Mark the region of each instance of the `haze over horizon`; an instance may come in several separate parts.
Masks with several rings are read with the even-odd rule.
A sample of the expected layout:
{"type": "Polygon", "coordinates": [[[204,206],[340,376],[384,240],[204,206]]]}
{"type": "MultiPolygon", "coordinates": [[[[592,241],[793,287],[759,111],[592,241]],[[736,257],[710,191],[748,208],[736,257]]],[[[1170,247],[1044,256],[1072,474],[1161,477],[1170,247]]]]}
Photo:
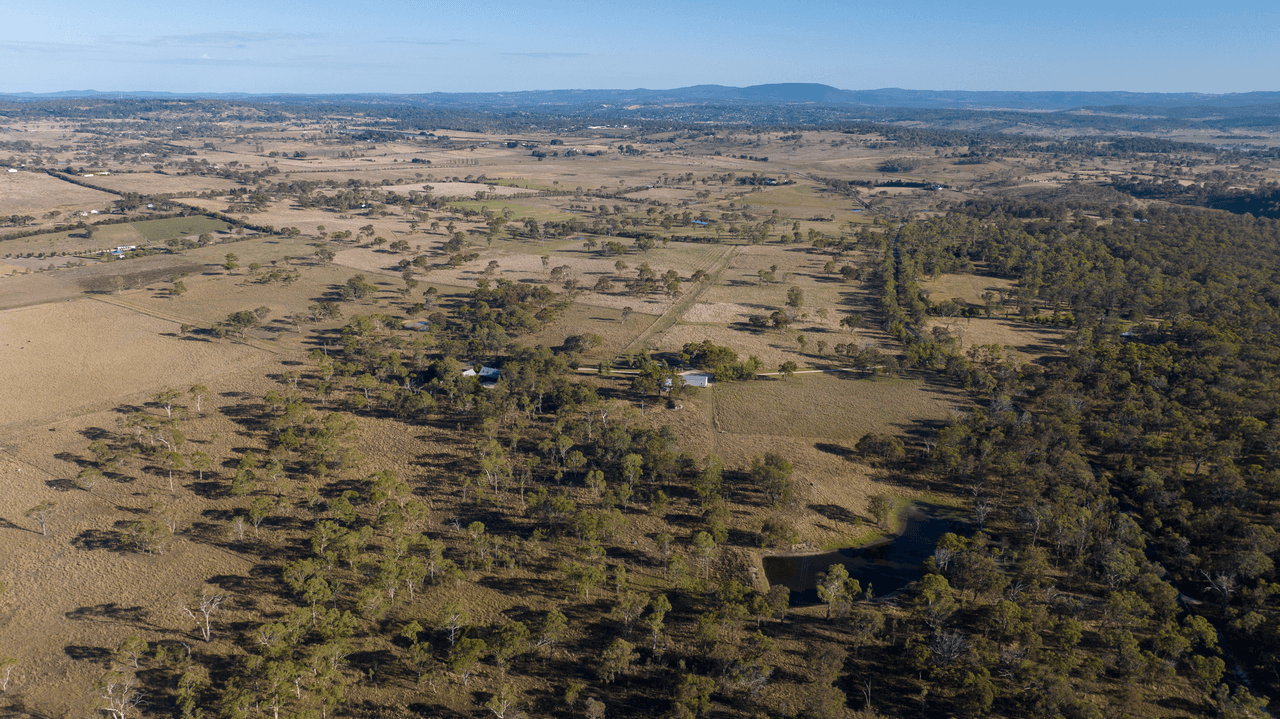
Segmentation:
{"type": "Polygon", "coordinates": [[[218,4],[181,6],[145,0],[109,4],[100,0],[73,0],[60,6],[55,23],[45,6],[26,5],[10,8],[0,35],[0,62],[8,69],[0,92],[55,92],[72,90],[329,94],[348,93],[508,92],[561,89],[663,89],[705,84],[739,86],[798,81],[821,83],[844,89],[897,88],[961,90],[1114,91],[1228,93],[1280,89],[1279,9],[1260,2],[1227,2],[1208,9],[1196,3],[1084,3],[1046,8],[991,1],[961,6],[932,0],[904,8],[818,1],[785,15],[764,2],[683,4],[662,0],[637,13],[633,6],[605,3],[585,9],[562,1],[436,7],[374,0],[353,14],[349,5],[323,0],[300,12],[294,4],[232,0],[218,4]]]}

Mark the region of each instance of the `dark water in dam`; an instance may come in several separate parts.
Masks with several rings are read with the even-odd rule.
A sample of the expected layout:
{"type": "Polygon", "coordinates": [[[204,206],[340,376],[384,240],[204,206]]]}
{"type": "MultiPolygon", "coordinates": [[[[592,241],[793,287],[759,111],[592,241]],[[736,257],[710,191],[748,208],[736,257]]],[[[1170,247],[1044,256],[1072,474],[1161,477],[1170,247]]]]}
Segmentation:
{"type": "Polygon", "coordinates": [[[960,531],[962,527],[958,512],[952,508],[927,504],[917,504],[906,512],[902,534],[860,548],[842,549],[813,554],[764,556],[761,562],[770,585],[780,584],[791,589],[791,603],[796,606],[816,604],[820,602],[816,589],[817,575],[826,572],[832,564],[844,564],[851,579],[857,579],[865,591],[870,585],[875,596],[884,596],[900,589],[919,578],[921,563],[932,554],[939,538],[948,531],[960,531]]]}

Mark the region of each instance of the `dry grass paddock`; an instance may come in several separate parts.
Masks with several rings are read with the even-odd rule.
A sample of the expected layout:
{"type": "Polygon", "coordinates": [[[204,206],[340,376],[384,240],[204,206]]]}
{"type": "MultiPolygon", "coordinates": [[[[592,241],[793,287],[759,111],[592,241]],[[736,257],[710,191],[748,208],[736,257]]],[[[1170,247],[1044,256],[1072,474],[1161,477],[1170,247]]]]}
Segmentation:
{"type": "Polygon", "coordinates": [[[778,377],[753,382],[716,384],[714,423],[717,429],[732,434],[766,435],[819,438],[850,444],[866,433],[901,434],[917,429],[920,424],[943,419],[955,408],[969,404],[964,395],[955,389],[915,379],[873,377],[850,372],[797,375],[789,380],[778,377]]]}
{"type": "MultiPolygon", "coordinates": [[[[1025,322],[995,318],[952,319],[950,326],[951,334],[960,338],[966,351],[974,346],[998,344],[1013,350],[1029,361],[1063,353],[1063,339],[1068,330],[1062,328],[1031,324],[1025,322]]],[[[947,322],[938,318],[931,318],[927,327],[947,326],[947,322]]]]}
{"type": "Polygon", "coordinates": [[[582,358],[583,365],[594,366],[601,361],[607,361],[621,353],[659,317],[637,311],[630,314],[625,322],[622,321],[622,313],[617,309],[599,306],[583,302],[575,302],[556,320],[538,332],[521,338],[520,343],[530,346],[560,347],[568,336],[584,334],[599,334],[603,342],[601,346],[584,354],[582,358]]]}
{"type": "MultiPolygon", "coordinates": [[[[826,309],[838,324],[841,313],[856,309],[864,312],[865,294],[869,290],[859,281],[844,282],[839,274],[825,274],[822,269],[831,256],[816,252],[804,245],[754,245],[741,247],[716,286],[707,291],[702,300],[709,303],[733,303],[755,308],[754,314],[767,314],[786,305],[788,291],[791,286],[799,286],[804,294],[804,304],[800,311],[815,316],[819,310],[826,309]],[[776,266],[775,282],[761,282],[759,272],[776,266]]],[[[850,264],[858,264],[858,259],[849,259],[850,264]]]]}
{"type": "Polygon", "coordinates": [[[197,192],[213,190],[228,190],[239,187],[239,183],[219,177],[187,174],[165,174],[150,172],[125,172],[82,179],[87,183],[100,188],[122,192],[134,192],[142,194],[197,192]]]}
{"type": "Polygon", "coordinates": [[[980,305],[984,303],[983,294],[990,292],[998,298],[1000,292],[1010,292],[1016,288],[1018,282],[1008,279],[972,274],[942,274],[937,279],[921,281],[921,287],[927,290],[932,301],[937,302],[959,298],[971,304],[980,305]]]}
{"type": "Polygon", "coordinates": [[[71,213],[93,209],[102,210],[108,208],[115,199],[114,195],[85,187],[51,177],[45,173],[25,170],[14,173],[0,170],[0,216],[19,214],[31,215],[41,222],[51,222],[41,219],[44,214],[56,210],[63,215],[53,222],[67,222],[71,213]]]}
{"type": "Polygon", "coordinates": [[[227,224],[219,220],[202,216],[194,216],[149,220],[143,215],[134,222],[93,226],[93,237],[86,237],[83,230],[46,233],[24,237],[0,240],[0,256],[18,257],[31,254],[60,255],[48,261],[61,264],[75,259],[72,255],[85,255],[91,260],[120,245],[132,245],[141,247],[156,246],[167,240],[182,238],[194,239],[201,233],[218,233],[227,229],[227,224]]]}
{"type": "Polygon", "coordinates": [[[262,360],[264,352],[236,342],[215,343],[179,337],[177,323],[97,300],[83,300],[0,311],[0,325],[4,330],[0,343],[0,361],[6,368],[6,380],[0,384],[0,426],[18,423],[45,423],[83,408],[111,402],[120,397],[172,385],[201,381],[262,360]]]}
{"type": "MultiPolygon", "coordinates": [[[[629,268],[620,273],[615,269],[616,257],[607,258],[572,247],[575,243],[559,244],[565,250],[549,255],[545,269],[540,255],[528,252],[529,246],[507,243],[507,247],[521,247],[525,252],[503,249],[471,248],[480,255],[478,259],[457,268],[439,268],[418,276],[421,280],[470,289],[482,278],[490,260],[498,262],[498,267],[492,277],[519,283],[550,284],[549,270],[556,267],[567,266],[566,279],[576,279],[583,291],[576,300],[581,303],[620,310],[629,306],[639,313],[657,315],[669,310],[674,300],[659,292],[640,297],[626,294],[622,283],[635,277],[640,265],[647,262],[659,276],[669,269],[674,269],[687,281],[697,269],[710,270],[728,247],[679,243],[622,258],[629,268]],[[598,293],[590,290],[601,276],[614,280],[615,289],[608,293],[598,293]]],[[[397,264],[404,256],[367,248],[352,248],[339,251],[334,262],[357,270],[400,275],[397,264]]],[[[542,247],[533,245],[533,252],[538,252],[542,247]]],[[[560,291],[561,287],[553,286],[553,290],[560,291]]]]}
{"type": "Polygon", "coordinates": [[[428,193],[441,198],[456,198],[474,199],[476,192],[483,192],[487,195],[494,195],[504,197],[524,195],[529,194],[529,190],[501,185],[471,182],[435,181],[427,181],[422,183],[412,184],[403,184],[384,187],[385,190],[399,194],[406,195],[412,191],[428,193]]]}

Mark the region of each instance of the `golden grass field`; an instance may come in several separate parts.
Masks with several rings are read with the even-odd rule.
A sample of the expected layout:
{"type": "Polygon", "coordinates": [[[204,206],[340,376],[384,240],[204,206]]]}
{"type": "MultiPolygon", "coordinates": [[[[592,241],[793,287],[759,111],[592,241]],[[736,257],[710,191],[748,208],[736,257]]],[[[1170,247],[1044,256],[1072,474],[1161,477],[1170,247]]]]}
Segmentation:
{"type": "Polygon", "coordinates": [[[1016,282],[1007,279],[974,274],[944,274],[935,279],[922,281],[920,285],[930,293],[930,298],[936,302],[958,298],[975,305],[981,305],[985,302],[981,297],[986,293],[991,293],[998,298],[1002,292],[1009,292],[1016,288],[1016,282]]]}
{"type": "Polygon", "coordinates": [[[216,376],[262,359],[263,351],[238,343],[216,343],[178,337],[178,323],[134,311],[97,298],[51,304],[2,311],[0,322],[5,331],[0,342],[0,363],[15,369],[0,389],[0,427],[16,423],[42,423],[159,386],[198,382],[200,377],[216,376]]]}
{"type": "Polygon", "coordinates": [[[144,194],[199,192],[214,190],[229,190],[239,186],[236,182],[218,177],[183,173],[165,174],[150,172],[128,172],[88,178],[81,178],[88,184],[108,190],[120,192],[133,192],[144,194]]]}
{"type": "Polygon", "coordinates": [[[63,215],[56,221],[65,223],[74,212],[107,209],[115,199],[114,195],[84,187],[57,179],[41,172],[23,170],[15,173],[0,170],[0,216],[20,214],[30,215],[41,221],[44,214],[57,210],[63,215]]]}

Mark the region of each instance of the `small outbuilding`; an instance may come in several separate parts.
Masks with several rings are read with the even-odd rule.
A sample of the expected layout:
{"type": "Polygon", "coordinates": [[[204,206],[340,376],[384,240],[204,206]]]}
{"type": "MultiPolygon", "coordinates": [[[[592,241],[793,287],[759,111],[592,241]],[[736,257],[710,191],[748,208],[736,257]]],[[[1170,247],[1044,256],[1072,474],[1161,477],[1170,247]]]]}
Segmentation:
{"type": "Polygon", "coordinates": [[[708,387],[711,380],[711,375],[703,372],[689,372],[680,374],[686,386],[704,388],[708,387]]]}

